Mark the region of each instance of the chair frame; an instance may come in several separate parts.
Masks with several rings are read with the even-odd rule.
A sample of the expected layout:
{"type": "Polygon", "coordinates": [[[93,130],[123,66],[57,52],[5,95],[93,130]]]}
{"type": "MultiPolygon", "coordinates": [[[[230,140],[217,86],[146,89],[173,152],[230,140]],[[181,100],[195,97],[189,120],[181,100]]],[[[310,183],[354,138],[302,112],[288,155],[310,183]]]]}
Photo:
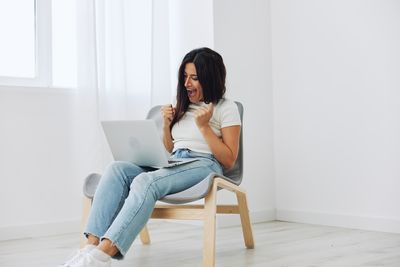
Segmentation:
{"type": "MultiPolygon", "coordinates": [[[[190,220],[201,220],[204,222],[203,249],[203,267],[211,267],[215,266],[215,250],[216,228],[216,214],[240,214],[242,228],[245,245],[248,249],[254,249],[254,242],[250,220],[246,194],[245,191],[238,186],[231,183],[224,179],[218,177],[214,179],[212,187],[210,191],[205,198],[204,205],[191,205],[187,204],[167,205],[157,204],[151,216],[154,219],[167,219],[190,220]],[[218,188],[222,188],[230,191],[236,194],[238,205],[216,205],[218,188]]],[[[147,227],[146,225],[140,233],[140,237],[143,244],[150,244],[150,237],[147,227]]]]}
{"type": "MultiPolygon", "coordinates": [[[[152,219],[196,220],[200,220],[204,222],[203,247],[203,267],[215,267],[215,251],[216,229],[216,214],[239,214],[240,216],[244,242],[247,249],[254,249],[254,242],[248,207],[246,193],[239,185],[240,181],[235,184],[222,176],[214,175],[212,182],[211,187],[204,198],[204,205],[199,204],[195,205],[191,204],[156,204],[151,216],[152,219]],[[236,194],[238,204],[232,205],[217,205],[217,194],[220,189],[225,189],[236,194]]],[[[92,203],[92,199],[85,195],[83,202],[81,226],[82,233],[83,232],[92,203]]],[[[151,243],[150,235],[146,224],[140,232],[140,237],[142,244],[147,245],[151,243]]],[[[146,118],[151,118],[153,113],[159,114],[157,107],[153,107],[146,118]]],[[[85,244],[85,239],[82,235],[81,242],[81,246],[85,244]]],[[[242,104],[237,102],[238,106],[242,104]]],[[[240,173],[240,179],[242,177],[240,173]]]]}
{"type": "MultiPolygon", "coordinates": [[[[204,222],[203,249],[203,267],[215,267],[215,251],[216,229],[216,214],[240,214],[243,236],[246,248],[250,249],[254,249],[254,243],[247,202],[246,192],[238,186],[224,179],[216,177],[213,181],[213,186],[205,198],[204,205],[193,205],[185,204],[169,205],[157,204],[151,216],[152,219],[166,219],[189,220],[201,220],[204,222]],[[236,194],[238,205],[216,205],[218,188],[226,189],[236,194]]],[[[92,202],[91,198],[84,197],[83,202],[82,218],[81,222],[82,232],[86,223],[92,202]]],[[[149,232],[146,224],[140,233],[140,237],[142,244],[147,245],[151,243],[149,232]]],[[[81,243],[82,247],[84,244],[85,240],[82,236],[81,243]]]]}

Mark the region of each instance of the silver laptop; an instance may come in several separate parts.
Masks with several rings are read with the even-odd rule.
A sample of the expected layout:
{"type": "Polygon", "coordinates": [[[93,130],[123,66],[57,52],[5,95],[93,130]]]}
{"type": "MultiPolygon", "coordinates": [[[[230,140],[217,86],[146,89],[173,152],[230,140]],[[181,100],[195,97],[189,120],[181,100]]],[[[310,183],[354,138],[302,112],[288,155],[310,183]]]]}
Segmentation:
{"type": "Polygon", "coordinates": [[[114,159],[118,161],[129,161],[134,163],[139,166],[145,166],[158,168],[165,167],[171,167],[195,161],[197,159],[181,159],[173,160],[169,159],[170,154],[166,150],[162,142],[161,137],[154,120],[132,120],[130,121],[102,121],[101,124],[114,159]]]}

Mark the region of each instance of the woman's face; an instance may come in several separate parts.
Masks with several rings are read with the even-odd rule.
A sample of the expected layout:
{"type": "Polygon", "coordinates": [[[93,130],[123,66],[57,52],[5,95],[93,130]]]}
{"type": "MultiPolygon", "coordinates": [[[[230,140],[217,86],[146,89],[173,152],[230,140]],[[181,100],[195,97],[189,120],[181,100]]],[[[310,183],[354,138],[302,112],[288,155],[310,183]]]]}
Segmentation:
{"type": "Polygon", "coordinates": [[[203,90],[197,76],[197,72],[194,64],[192,63],[188,63],[185,65],[184,78],[184,85],[187,91],[188,98],[191,103],[197,103],[203,100],[203,90]]]}

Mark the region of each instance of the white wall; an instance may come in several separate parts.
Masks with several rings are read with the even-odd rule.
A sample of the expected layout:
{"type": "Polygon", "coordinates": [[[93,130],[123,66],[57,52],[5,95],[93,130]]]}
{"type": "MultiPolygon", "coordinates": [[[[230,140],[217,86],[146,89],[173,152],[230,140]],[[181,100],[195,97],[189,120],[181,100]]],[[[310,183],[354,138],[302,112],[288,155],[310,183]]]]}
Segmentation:
{"type": "MultiPolygon", "coordinates": [[[[400,211],[398,207],[400,192],[400,74],[400,31],[399,4],[395,1],[304,1],[271,0],[258,0],[246,1],[214,0],[214,47],[224,58],[228,73],[228,97],[241,101],[245,107],[244,137],[245,173],[243,184],[249,195],[249,204],[253,221],[274,219],[276,206],[278,219],[399,232],[400,211]]],[[[76,97],[73,91],[36,88],[0,87],[0,197],[0,239],[14,238],[73,231],[77,230],[80,215],[83,173],[101,170],[107,157],[92,160],[84,155],[97,154],[98,150],[88,150],[77,156],[76,134],[87,129],[77,129],[77,120],[83,118],[73,110],[76,97]],[[87,160],[84,168],[76,168],[78,161],[87,160]]],[[[154,0],[155,27],[153,59],[158,64],[153,69],[153,87],[156,93],[151,101],[160,104],[170,97],[169,59],[167,55],[169,39],[164,30],[169,16],[161,11],[169,5],[154,0]]],[[[235,201],[228,192],[220,199],[235,201]]]]}
{"type": "Polygon", "coordinates": [[[74,142],[72,129],[75,120],[72,115],[71,104],[73,94],[70,90],[56,89],[26,88],[0,87],[0,180],[1,184],[0,189],[0,240],[4,239],[51,234],[61,232],[75,231],[78,225],[82,195],[82,181],[76,177],[75,163],[73,156],[74,142]]]}
{"type": "Polygon", "coordinates": [[[400,232],[400,48],[400,3],[396,1],[355,0],[351,1],[271,0],[272,34],[275,154],[277,207],[277,219],[369,229],[400,232]]]}
{"type": "Polygon", "coordinates": [[[232,99],[240,101],[244,104],[244,176],[242,185],[248,192],[249,207],[253,222],[275,219],[275,200],[273,172],[272,99],[271,62],[269,12],[268,1],[261,0],[243,1],[219,0],[214,2],[214,31],[215,49],[222,54],[227,68],[227,96],[232,99]]]}
{"type": "Polygon", "coordinates": [[[173,95],[176,96],[176,86],[178,81],[177,76],[179,66],[186,53],[195,48],[204,47],[208,47],[213,48],[214,41],[213,8],[213,0],[169,0],[169,38],[170,58],[171,90],[173,95]]]}

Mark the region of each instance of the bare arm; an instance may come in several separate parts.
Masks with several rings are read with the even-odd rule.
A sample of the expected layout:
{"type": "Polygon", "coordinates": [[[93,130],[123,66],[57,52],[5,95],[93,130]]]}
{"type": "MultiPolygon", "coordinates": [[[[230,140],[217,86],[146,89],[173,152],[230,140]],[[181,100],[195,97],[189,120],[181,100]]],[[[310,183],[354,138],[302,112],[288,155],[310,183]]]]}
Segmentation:
{"type": "Polygon", "coordinates": [[[196,123],[199,129],[209,146],[213,154],[218,161],[222,164],[225,169],[229,169],[233,167],[238,155],[241,125],[237,125],[223,128],[221,129],[222,137],[221,139],[214,133],[209,125],[209,121],[212,115],[213,111],[213,104],[210,104],[208,108],[204,108],[197,111],[195,115],[196,123]]]}
{"type": "Polygon", "coordinates": [[[173,149],[173,143],[170,129],[170,125],[172,121],[175,112],[175,108],[170,105],[166,105],[161,107],[161,112],[163,119],[163,142],[165,147],[167,151],[171,153],[173,149]]]}

